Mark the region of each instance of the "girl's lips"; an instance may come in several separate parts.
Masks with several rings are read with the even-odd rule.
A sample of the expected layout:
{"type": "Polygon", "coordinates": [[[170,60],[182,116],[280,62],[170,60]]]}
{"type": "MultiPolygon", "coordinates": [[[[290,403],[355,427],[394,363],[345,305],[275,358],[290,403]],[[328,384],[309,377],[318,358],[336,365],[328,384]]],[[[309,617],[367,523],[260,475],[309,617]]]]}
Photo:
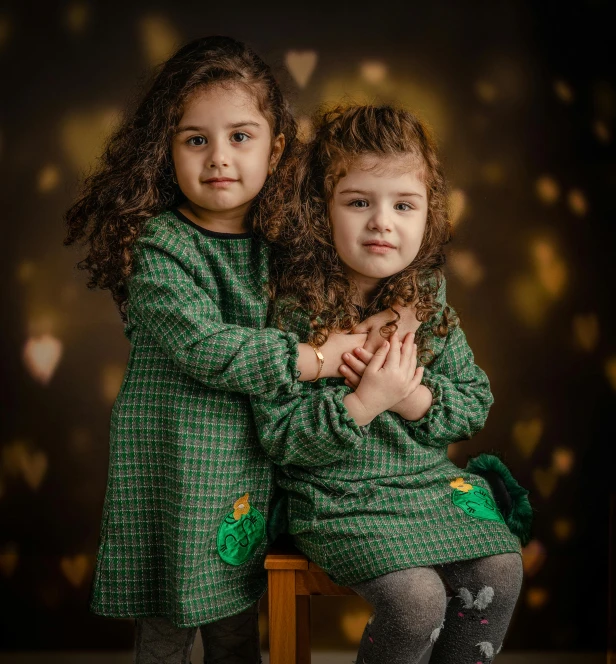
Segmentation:
{"type": "Polygon", "coordinates": [[[208,180],[204,181],[204,183],[211,186],[215,188],[225,188],[238,181],[236,180],[225,178],[213,178],[208,180]]]}
{"type": "Polygon", "coordinates": [[[395,249],[392,245],[384,243],[383,244],[371,243],[367,243],[363,245],[370,253],[382,254],[386,254],[395,249]]]}

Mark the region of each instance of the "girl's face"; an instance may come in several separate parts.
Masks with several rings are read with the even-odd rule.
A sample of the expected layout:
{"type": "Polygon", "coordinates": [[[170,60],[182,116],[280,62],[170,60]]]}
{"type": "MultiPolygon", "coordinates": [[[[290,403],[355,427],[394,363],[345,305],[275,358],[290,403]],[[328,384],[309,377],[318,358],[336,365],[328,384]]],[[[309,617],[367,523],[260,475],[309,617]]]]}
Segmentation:
{"type": "Polygon", "coordinates": [[[357,285],[364,296],[370,295],[378,286],[380,281],[401,271],[411,264],[420,249],[426,225],[428,206],[426,187],[420,178],[418,164],[409,157],[387,158],[368,155],[358,159],[336,185],[329,206],[329,212],[335,248],[345,267],[347,274],[357,285]]]}
{"type": "Polygon", "coordinates": [[[232,213],[236,215],[245,215],[252,201],[260,191],[271,168],[275,168],[284,148],[284,135],[273,138],[270,125],[257,106],[255,98],[241,85],[216,85],[196,92],[186,100],[183,114],[172,142],[172,155],[178,185],[190,203],[195,213],[232,213]]]}

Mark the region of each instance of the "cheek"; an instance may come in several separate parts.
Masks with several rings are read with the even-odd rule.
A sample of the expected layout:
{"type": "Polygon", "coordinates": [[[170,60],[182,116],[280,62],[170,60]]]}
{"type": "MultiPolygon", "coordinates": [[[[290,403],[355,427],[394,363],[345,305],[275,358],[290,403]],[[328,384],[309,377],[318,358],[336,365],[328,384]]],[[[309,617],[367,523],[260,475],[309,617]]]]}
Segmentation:
{"type": "Polygon", "coordinates": [[[195,160],[192,155],[187,154],[180,149],[174,149],[172,152],[172,158],[176,175],[179,183],[181,186],[181,181],[191,178],[199,170],[195,168],[195,160]]]}
{"type": "Polygon", "coordinates": [[[338,217],[331,221],[334,246],[338,254],[343,257],[350,253],[353,240],[353,234],[351,226],[342,219],[338,217]]]}
{"type": "Polygon", "coordinates": [[[245,177],[255,181],[260,179],[262,185],[267,176],[270,164],[270,154],[269,145],[265,148],[261,147],[257,150],[253,150],[244,155],[243,165],[243,169],[245,172],[245,177]]]}

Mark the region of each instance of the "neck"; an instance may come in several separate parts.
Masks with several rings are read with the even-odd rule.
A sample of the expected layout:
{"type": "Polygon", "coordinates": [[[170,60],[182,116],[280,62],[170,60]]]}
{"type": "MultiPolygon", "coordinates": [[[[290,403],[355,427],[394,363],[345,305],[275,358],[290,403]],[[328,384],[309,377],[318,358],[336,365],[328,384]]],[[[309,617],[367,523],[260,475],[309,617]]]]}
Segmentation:
{"type": "Polygon", "coordinates": [[[367,307],[371,302],[378,291],[379,285],[381,280],[376,278],[367,277],[363,275],[356,273],[351,270],[347,270],[347,275],[352,283],[354,284],[357,294],[355,304],[362,307],[367,307]]]}
{"type": "Polygon", "coordinates": [[[186,215],[189,219],[198,225],[207,230],[215,232],[237,234],[245,233],[249,230],[246,224],[246,218],[250,203],[245,204],[232,210],[216,211],[209,210],[202,208],[188,200],[178,207],[182,213],[186,215]]]}

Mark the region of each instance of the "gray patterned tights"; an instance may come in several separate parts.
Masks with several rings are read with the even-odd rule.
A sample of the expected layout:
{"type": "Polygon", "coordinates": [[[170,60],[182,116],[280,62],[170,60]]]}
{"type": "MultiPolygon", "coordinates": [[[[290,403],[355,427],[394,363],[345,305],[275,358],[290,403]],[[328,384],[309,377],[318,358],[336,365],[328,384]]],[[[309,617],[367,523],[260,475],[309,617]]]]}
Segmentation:
{"type": "MultiPolygon", "coordinates": [[[[258,603],[241,613],[200,627],[204,650],[204,664],[261,664],[259,638],[258,603]]],[[[145,618],[136,620],[135,664],[189,664],[197,628],[177,628],[166,618],[145,618]]]]}
{"type": "Polygon", "coordinates": [[[430,664],[490,664],[500,649],[520,591],[522,576],[521,556],[510,553],[442,565],[435,568],[427,567],[413,568],[394,572],[353,586],[354,590],[374,606],[375,611],[363,634],[356,664],[417,664],[427,649],[434,643],[430,664]],[[438,573],[445,578],[455,595],[447,606],[445,588],[438,573]]]}

